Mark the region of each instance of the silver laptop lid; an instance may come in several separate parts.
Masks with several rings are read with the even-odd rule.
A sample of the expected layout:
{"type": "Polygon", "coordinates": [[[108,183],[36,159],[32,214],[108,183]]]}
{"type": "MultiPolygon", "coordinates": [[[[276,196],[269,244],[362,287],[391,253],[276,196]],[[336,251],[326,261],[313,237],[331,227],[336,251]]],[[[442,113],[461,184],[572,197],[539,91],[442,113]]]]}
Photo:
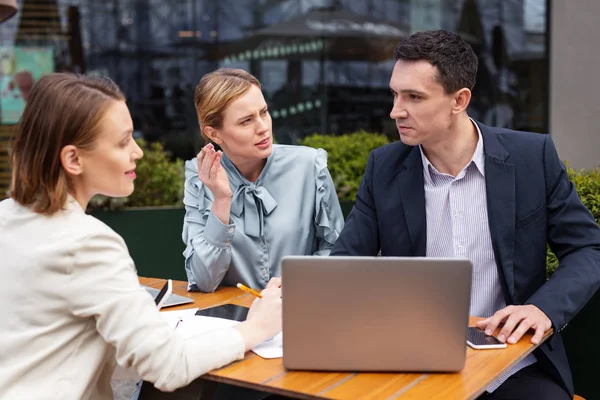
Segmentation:
{"type": "Polygon", "coordinates": [[[291,369],[350,371],[457,371],[464,368],[472,275],[472,263],[467,259],[371,257],[343,257],[287,256],[282,261],[283,311],[283,362],[285,367],[291,369]]]}

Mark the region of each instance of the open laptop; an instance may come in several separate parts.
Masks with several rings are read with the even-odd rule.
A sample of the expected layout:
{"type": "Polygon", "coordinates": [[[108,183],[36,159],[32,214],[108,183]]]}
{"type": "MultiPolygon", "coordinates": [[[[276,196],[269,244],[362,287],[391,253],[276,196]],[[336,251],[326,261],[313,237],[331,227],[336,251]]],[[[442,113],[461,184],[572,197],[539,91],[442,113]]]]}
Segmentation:
{"type": "Polygon", "coordinates": [[[283,364],[287,369],[337,371],[378,371],[413,372],[421,371],[452,372],[461,370],[465,365],[472,273],[472,264],[468,259],[432,258],[286,256],[282,261],[283,335],[283,364]]]}

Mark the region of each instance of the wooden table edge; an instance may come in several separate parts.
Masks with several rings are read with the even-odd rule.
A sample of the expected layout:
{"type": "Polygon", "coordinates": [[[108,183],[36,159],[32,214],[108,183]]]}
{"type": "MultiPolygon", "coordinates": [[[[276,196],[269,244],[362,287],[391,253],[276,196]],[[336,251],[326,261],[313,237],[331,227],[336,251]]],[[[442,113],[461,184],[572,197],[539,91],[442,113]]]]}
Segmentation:
{"type": "MultiPolygon", "coordinates": [[[[281,377],[288,373],[287,369],[284,373],[272,377],[260,383],[253,383],[241,380],[219,376],[213,375],[209,372],[199,378],[209,381],[220,383],[228,384],[254,390],[271,394],[275,394],[290,397],[291,395],[293,399],[312,400],[321,400],[325,397],[290,390],[288,389],[280,388],[272,386],[268,386],[268,382],[281,377]]],[[[238,362],[243,361],[248,358],[244,358],[244,360],[239,360],[238,362]]],[[[233,363],[228,365],[228,366],[233,365],[233,363]]]]}
{"type": "MultiPolygon", "coordinates": [[[[295,398],[306,400],[314,400],[327,398],[326,395],[329,391],[340,385],[340,382],[335,382],[315,395],[299,392],[292,390],[271,386],[268,383],[285,375],[293,371],[286,370],[280,374],[269,378],[262,382],[258,383],[253,383],[241,380],[212,374],[220,370],[220,368],[203,375],[201,378],[207,380],[220,383],[230,384],[264,392],[286,396],[292,396],[295,398]]],[[[502,373],[511,369],[515,366],[552,336],[554,330],[549,330],[544,335],[540,343],[532,345],[510,364],[503,369],[502,373]]],[[[422,373],[398,392],[391,397],[395,399],[406,393],[415,386],[427,383],[427,378],[435,376],[435,373],[422,373]]],[[[477,399],[497,377],[497,376],[486,381],[483,386],[466,399],[470,400],[477,399]]],[[[226,368],[236,363],[242,362],[250,358],[259,356],[249,351],[243,359],[223,367],[226,368]]],[[[359,371],[353,375],[360,374],[359,371]]],[[[342,373],[347,371],[338,371],[342,373]]]]}
{"type": "MultiPolygon", "coordinates": [[[[505,368],[503,372],[505,371],[509,371],[526,357],[532,353],[547,340],[551,337],[553,333],[553,329],[551,329],[545,333],[541,341],[537,344],[532,344],[529,349],[524,352],[514,361],[510,365],[505,368]]],[[[467,399],[470,400],[477,399],[480,395],[484,393],[486,389],[491,383],[495,381],[496,378],[492,378],[483,385],[481,390],[477,391],[470,397],[467,399]]]]}
{"type": "MultiPolygon", "coordinates": [[[[250,351],[244,356],[244,358],[209,372],[198,378],[209,381],[228,384],[278,395],[289,396],[304,400],[316,400],[326,398],[326,393],[345,382],[335,382],[315,395],[295,391],[267,385],[269,382],[280,378],[293,371],[285,370],[280,374],[270,377],[264,381],[259,383],[253,383],[242,380],[220,376],[213,374],[220,370],[253,357],[261,357],[250,351]]],[[[545,333],[541,341],[537,344],[533,344],[517,358],[505,368],[502,372],[510,370],[552,336],[553,330],[551,329],[545,333]]],[[[401,393],[394,394],[393,398],[400,396],[414,387],[425,383],[430,376],[436,376],[429,373],[423,373],[417,377],[409,384],[401,390],[401,393]]],[[[468,398],[470,400],[478,398],[496,378],[491,378],[468,398]]],[[[218,303],[203,308],[209,308],[227,304],[246,296],[250,295],[240,291],[240,294],[218,303]]],[[[153,280],[148,283],[144,282],[143,284],[150,286],[166,281],[166,279],[156,278],[144,278],[153,280]]],[[[188,304],[190,308],[194,308],[194,304],[188,304]]],[[[202,307],[196,307],[202,309],[202,307]]]]}

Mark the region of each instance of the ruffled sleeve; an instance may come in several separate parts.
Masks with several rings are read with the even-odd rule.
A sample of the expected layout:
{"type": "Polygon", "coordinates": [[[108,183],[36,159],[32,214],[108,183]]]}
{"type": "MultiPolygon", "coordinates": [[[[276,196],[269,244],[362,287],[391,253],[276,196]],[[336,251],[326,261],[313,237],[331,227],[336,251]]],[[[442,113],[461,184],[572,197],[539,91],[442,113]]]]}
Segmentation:
{"type": "Polygon", "coordinates": [[[327,167],[328,153],[324,150],[320,148],[316,151],[315,164],[315,178],[316,184],[315,207],[315,218],[316,234],[319,243],[318,250],[313,254],[318,255],[328,255],[339,236],[344,226],[344,219],[332,178],[327,167]]]}
{"type": "Polygon", "coordinates": [[[211,211],[213,194],[199,181],[196,158],[186,162],[185,167],[184,205],[186,210],[183,227],[182,238],[186,246],[184,253],[186,273],[188,277],[188,290],[199,290],[205,292],[212,292],[218,287],[228,270],[231,260],[231,245],[235,232],[235,224],[223,224],[211,211]]]}
{"type": "MultiPolygon", "coordinates": [[[[205,223],[210,209],[207,210],[207,203],[210,203],[210,199],[205,199],[206,196],[210,194],[210,192],[205,193],[205,187],[199,179],[196,163],[197,163],[197,158],[185,162],[185,172],[184,195],[183,203],[187,209],[199,211],[188,216],[196,222],[205,223]]],[[[187,236],[188,232],[184,229],[183,234],[183,241],[187,243],[187,236]]],[[[188,219],[187,214],[185,219],[188,219]]]]}

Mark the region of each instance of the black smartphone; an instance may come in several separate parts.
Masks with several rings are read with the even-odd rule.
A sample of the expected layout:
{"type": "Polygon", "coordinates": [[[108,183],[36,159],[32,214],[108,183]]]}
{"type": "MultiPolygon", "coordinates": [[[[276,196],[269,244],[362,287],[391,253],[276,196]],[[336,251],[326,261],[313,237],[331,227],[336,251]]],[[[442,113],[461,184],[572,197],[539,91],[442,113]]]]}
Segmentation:
{"type": "Polygon", "coordinates": [[[240,321],[245,321],[249,310],[249,308],[233,304],[225,304],[219,306],[198,310],[195,315],[202,316],[214,317],[232,320],[240,321]]]}
{"type": "Polygon", "coordinates": [[[505,348],[507,347],[506,343],[503,343],[493,336],[486,335],[484,331],[474,327],[469,327],[467,334],[467,344],[471,347],[475,349],[494,349],[505,348]]]}

